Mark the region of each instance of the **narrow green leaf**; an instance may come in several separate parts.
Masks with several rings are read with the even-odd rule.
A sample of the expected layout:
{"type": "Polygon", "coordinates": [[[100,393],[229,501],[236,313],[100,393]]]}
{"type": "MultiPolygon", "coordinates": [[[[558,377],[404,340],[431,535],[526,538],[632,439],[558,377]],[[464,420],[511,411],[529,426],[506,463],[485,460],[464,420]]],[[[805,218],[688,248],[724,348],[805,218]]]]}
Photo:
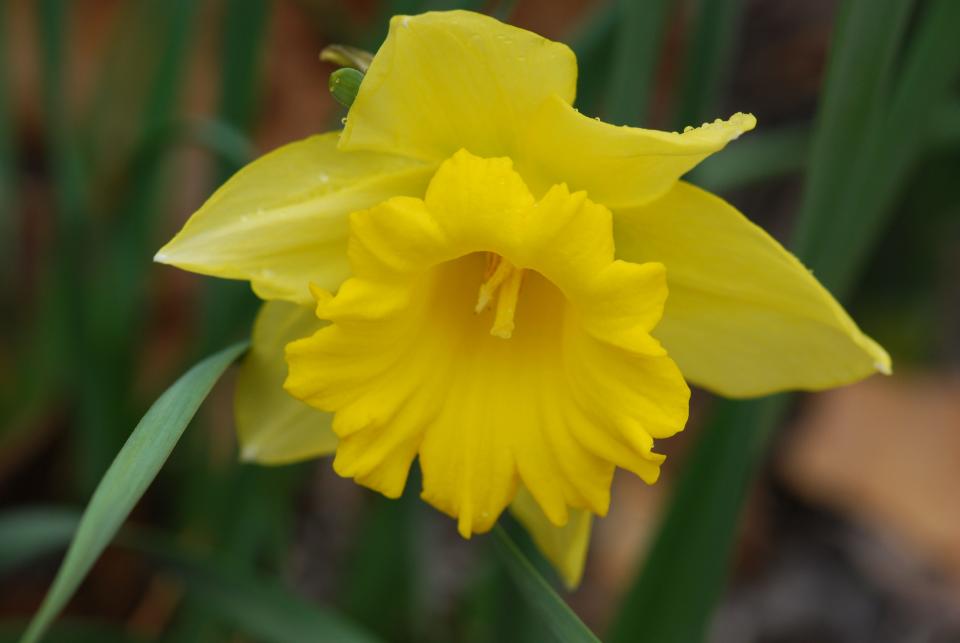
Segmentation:
{"type": "Polygon", "coordinates": [[[932,116],[930,126],[926,133],[927,145],[932,148],[952,148],[960,144],[960,100],[951,100],[938,107],[932,116]]]}
{"type": "Polygon", "coordinates": [[[805,166],[810,144],[810,132],[808,126],[793,126],[774,130],[757,132],[743,138],[720,154],[709,157],[696,168],[687,178],[694,183],[711,191],[721,192],[793,173],[801,172],[805,166]]]}
{"type": "Polygon", "coordinates": [[[557,639],[563,643],[599,643],[599,639],[591,632],[537,571],[533,565],[522,553],[516,544],[501,526],[497,524],[492,531],[496,550],[505,564],[514,581],[533,610],[537,612],[557,639]]]}
{"type": "Polygon", "coordinates": [[[419,501],[419,472],[415,471],[408,482],[403,496],[399,500],[376,497],[368,505],[350,555],[348,570],[341,589],[338,602],[344,612],[361,624],[385,637],[398,639],[401,632],[411,632],[418,597],[417,576],[414,555],[419,527],[415,514],[419,501]]]}
{"type": "MultiPolygon", "coordinates": [[[[50,328],[36,334],[30,357],[49,357],[44,341],[58,347],[57,356],[59,364],[57,381],[45,382],[41,373],[39,382],[67,386],[68,405],[82,418],[91,410],[91,393],[101,378],[89,377],[89,366],[99,361],[90,358],[89,330],[86,315],[88,304],[86,276],[89,270],[89,257],[80,254],[89,250],[89,225],[87,168],[81,161],[75,134],[66,106],[71,103],[66,98],[65,80],[69,75],[69,59],[66,55],[66,40],[72,5],[64,0],[42,0],[34,5],[36,13],[46,146],[50,161],[53,181],[56,231],[53,258],[42,274],[40,311],[50,328]]],[[[109,459],[109,446],[100,438],[78,430],[78,444],[75,450],[77,475],[81,489],[90,490],[109,459]]]]}
{"type": "Polygon", "coordinates": [[[824,90],[815,127],[806,185],[796,231],[795,248],[830,290],[830,275],[820,275],[823,253],[835,252],[824,245],[823,231],[832,221],[843,204],[852,169],[869,161],[863,157],[869,132],[882,121],[884,112],[889,103],[891,75],[913,3],[900,0],[849,0],[842,5],[832,45],[824,90]]]}
{"type": "MultiPolygon", "coordinates": [[[[282,538],[292,521],[294,491],[299,479],[289,470],[238,465],[225,468],[209,468],[210,444],[199,431],[189,438],[183,450],[183,474],[177,479],[178,521],[186,531],[200,534],[215,545],[218,562],[233,568],[249,570],[259,563],[273,564],[280,559],[273,542],[282,538]]],[[[226,0],[218,30],[219,39],[218,66],[220,70],[217,122],[233,129],[238,136],[247,137],[255,124],[262,93],[265,43],[275,3],[268,0],[226,0]]],[[[247,332],[259,303],[245,283],[222,280],[206,280],[203,284],[196,354],[206,354],[224,338],[247,332]]],[[[202,596],[183,605],[170,634],[176,640],[213,640],[221,637],[222,626],[210,622],[202,596]]],[[[217,187],[245,164],[220,158],[215,166],[212,188],[217,187]]]]}
{"type": "MultiPolygon", "coordinates": [[[[212,614],[229,624],[231,628],[270,643],[296,643],[321,640],[348,643],[376,643],[376,639],[336,614],[307,602],[277,584],[209,562],[215,556],[188,551],[169,539],[143,529],[132,529],[122,533],[118,540],[119,545],[145,555],[159,564],[183,584],[188,594],[203,604],[207,618],[212,614]]],[[[16,549],[15,562],[22,563],[34,556],[44,555],[66,546],[81,520],[80,514],[66,508],[30,508],[0,515],[0,545],[5,555],[9,544],[16,549]],[[34,544],[28,542],[31,537],[39,537],[34,544]]],[[[57,642],[70,640],[85,641],[114,640],[107,637],[97,639],[90,628],[64,627],[53,630],[57,642]]]]}
{"type": "MultiPolygon", "coordinates": [[[[612,630],[611,642],[692,643],[703,640],[713,607],[725,584],[740,511],[751,480],[763,457],[789,398],[778,396],[750,402],[721,402],[713,420],[704,429],[691,453],[641,573],[629,589],[612,630]]],[[[829,284],[838,277],[836,255],[847,250],[834,245],[817,259],[819,245],[827,236],[849,241],[849,236],[823,227],[832,224],[839,204],[842,208],[852,168],[863,167],[866,140],[885,119],[895,61],[911,3],[900,0],[849,0],[844,4],[833,41],[826,91],[821,104],[810,157],[809,178],[799,222],[799,248],[802,258],[811,260],[819,278],[829,284]]],[[[872,213],[860,225],[874,225],[872,213]]]]}
{"type": "MultiPolygon", "coordinates": [[[[933,0],[924,4],[912,39],[908,46],[895,89],[884,100],[879,116],[870,120],[868,128],[856,144],[856,158],[849,166],[837,169],[841,183],[837,198],[825,204],[824,210],[810,213],[810,218],[801,220],[797,250],[835,295],[842,297],[849,291],[888,222],[911,170],[915,167],[925,146],[930,144],[927,132],[960,75],[960,40],[957,36],[957,27],[960,23],[960,3],[953,0],[933,0]]],[[[848,89],[840,84],[828,87],[828,92],[843,93],[848,89]]],[[[818,156],[812,163],[826,162],[818,156]]]]}
{"type": "Polygon", "coordinates": [[[688,38],[688,48],[684,68],[678,106],[673,128],[679,130],[688,125],[697,125],[722,115],[716,113],[722,90],[729,75],[743,12],[743,0],[700,0],[697,8],[695,29],[688,38]]]}
{"type": "Polygon", "coordinates": [[[597,114],[608,78],[610,62],[613,56],[614,34],[617,26],[618,10],[614,2],[607,2],[592,12],[571,37],[569,41],[577,57],[578,66],[577,89],[577,106],[582,113],[593,115],[597,114]]]}
{"type": "Polygon", "coordinates": [[[653,89],[662,41],[669,10],[672,4],[669,0],[617,0],[617,28],[605,110],[606,116],[605,120],[619,124],[636,125],[644,123],[653,89]]]}
{"type": "MultiPolygon", "coordinates": [[[[135,142],[121,160],[121,176],[112,179],[125,188],[111,201],[114,223],[109,229],[108,245],[104,248],[104,262],[93,293],[95,303],[92,323],[101,346],[100,359],[112,358],[111,367],[123,379],[132,367],[130,363],[131,346],[138,340],[137,330],[144,308],[145,295],[144,280],[153,263],[144,258],[151,256],[157,242],[154,236],[156,220],[167,193],[162,190],[164,182],[170,145],[156,144],[157,136],[178,120],[176,115],[189,68],[188,62],[200,5],[189,0],[174,0],[166,3],[145,3],[151,10],[157,12],[151,40],[157,59],[145,96],[146,100],[137,123],[135,142]]],[[[105,417],[116,431],[123,432],[122,418],[105,417]]],[[[126,390],[122,379],[116,389],[121,392],[126,390]]],[[[103,427],[98,434],[102,441],[103,427]]]]}
{"type": "MultiPolygon", "coordinates": [[[[221,71],[218,119],[245,133],[252,127],[258,107],[262,78],[262,64],[264,43],[270,22],[272,3],[267,0],[227,0],[224,13],[221,40],[222,44],[219,58],[221,71]]],[[[229,163],[220,163],[217,183],[221,183],[230,177],[239,168],[229,163]]]]}
{"type": "Polygon", "coordinates": [[[272,582],[256,578],[247,574],[204,563],[195,557],[189,557],[176,552],[157,552],[157,556],[168,565],[190,594],[200,601],[206,611],[214,613],[233,628],[266,643],[301,643],[305,641],[335,641],[339,643],[376,643],[377,639],[336,614],[313,605],[272,582]]]}
{"type": "Polygon", "coordinates": [[[142,138],[163,125],[177,100],[178,68],[188,32],[181,30],[184,5],[180,0],[165,2],[135,1],[121,3],[113,15],[101,64],[98,68],[91,97],[84,107],[81,135],[86,158],[91,168],[91,182],[95,193],[110,199],[117,190],[119,179],[126,175],[126,159],[142,145],[142,138]]]}
{"type": "MultiPolygon", "coordinates": [[[[254,123],[263,82],[262,62],[273,3],[266,0],[227,0],[225,8],[220,38],[219,66],[223,70],[220,79],[218,103],[218,120],[233,128],[242,135],[248,136],[254,123]]],[[[204,283],[198,353],[204,354],[225,336],[232,336],[237,332],[249,328],[259,302],[245,284],[216,280],[204,283]]],[[[218,187],[243,165],[222,158],[215,169],[214,187],[218,187]]]]}
{"type": "Polygon", "coordinates": [[[0,515],[0,575],[41,555],[54,551],[69,541],[76,528],[79,515],[76,511],[57,508],[32,507],[27,509],[17,510],[0,515]]]}
{"type": "Polygon", "coordinates": [[[696,643],[703,640],[710,615],[726,581],[730,554],[735,538],[742,503],[775,426],[786,406],[787,397],[779,396],[756,401],[721,401],[684,464],[684,468],[641,573],[627,591],[607,640],[611,643],[696,643]]]}
{"type": "Polygon", "coordinates": [[[318,609],[299,598],[267,582],[242,577],[237,574],[215,573],[211,570],[197,567],[181,567],[179,575],[191,593],[201,600],[206,609],[216,613],[232,626],[259,640],[272,643],[300,643],[304,641],[334,641],[345,643],[374,643],[377,639],[332,613],[318,609]]]}
{"type": "Polygon", "coordinates": [[[223,350],[199,363],[184,375],[155,402],[134,430],[102,479],[84,513],[74,538],[51,588],[24,637],[23,643],[38,642],[46,629],[62,609],[158,472],[202,402],[227,367],[246,350],[246,343],[240,343],[223,350]]]}

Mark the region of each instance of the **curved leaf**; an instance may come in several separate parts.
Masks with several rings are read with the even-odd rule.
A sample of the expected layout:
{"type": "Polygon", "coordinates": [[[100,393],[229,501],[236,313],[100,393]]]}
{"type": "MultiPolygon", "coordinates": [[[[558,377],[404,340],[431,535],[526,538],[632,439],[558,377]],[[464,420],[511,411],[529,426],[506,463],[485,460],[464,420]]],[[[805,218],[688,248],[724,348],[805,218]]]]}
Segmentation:
{"type": "Polygon", "coordinates": [[[32,643],[40,640],[47,628],[67,602],[158,472],[202,402],[227,367],[247,349],[245,342],[229,347],[200,362],[184,375],[155,402],[136,427],[98,485],[84,513],[72,542],[50,590],[22,639],[22,643],[32,643]]]}
{"type": "Polygon", "coordinates": [[[500,525],[496,525],[493,530],[493,534],[497,552],[505,564],[509,573],[530,605],[538,614],[557,639],[563,643],[600,643],[598,639],[556,593],[500,525]]]}

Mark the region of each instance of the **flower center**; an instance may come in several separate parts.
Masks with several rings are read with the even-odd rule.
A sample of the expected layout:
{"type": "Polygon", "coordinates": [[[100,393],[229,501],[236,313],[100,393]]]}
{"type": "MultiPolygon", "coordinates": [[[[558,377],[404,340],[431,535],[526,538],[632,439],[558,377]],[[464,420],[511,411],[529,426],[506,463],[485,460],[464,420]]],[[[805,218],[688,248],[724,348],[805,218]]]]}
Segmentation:
{"type": "Polygon", "coordinates": [[[487,266],[484,276],[484,280],[479,289],[475,312],[479,314],[488,308],[495,301],[495,312],[494,321],[490,331],[491,335],[505,339],[511,338],[514,327],[514,319],[520,288],[523,280],[524,270],[515,266],[501,256],[494,253],[487,253],[487,266]]]}

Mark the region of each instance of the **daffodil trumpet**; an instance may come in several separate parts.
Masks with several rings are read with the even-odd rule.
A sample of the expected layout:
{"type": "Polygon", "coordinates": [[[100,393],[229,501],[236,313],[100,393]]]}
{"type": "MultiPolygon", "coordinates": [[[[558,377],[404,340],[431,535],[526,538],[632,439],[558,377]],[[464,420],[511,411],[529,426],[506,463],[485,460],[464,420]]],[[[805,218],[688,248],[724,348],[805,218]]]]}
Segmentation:
{"type": "Polygon", "coordinates": [[[793,389],[822,390],[890,370],[890,360],[792,254],[724,201],[680,179],[692,167],[756,125],[753,116],[741,114],[678,133],[614,126],[581,114],[573,107],[577,61],[568,47],[480,14],[456,11],[394,17],[386,40],[372,59],[350,106],[344,129],[289,144],[249,164],[215,193],[157,255],[156,260],[207,275],[248,281],[264,302],[253,331],[253,346],[239,374],[235,408],[242,458],[268,465],[335,453],[334,470],[390,497],[400,496],[415,458],[423,471],[423,499],[455,519],[462,536],[487,531],[509,507],[570,587],[582,574],[593,516],[607,513],[613,471],[621,467],[653,484],[663,460],[653,444],[681,430],[686,422],[690,382],[729,397],[746,397],[793,389]]]}

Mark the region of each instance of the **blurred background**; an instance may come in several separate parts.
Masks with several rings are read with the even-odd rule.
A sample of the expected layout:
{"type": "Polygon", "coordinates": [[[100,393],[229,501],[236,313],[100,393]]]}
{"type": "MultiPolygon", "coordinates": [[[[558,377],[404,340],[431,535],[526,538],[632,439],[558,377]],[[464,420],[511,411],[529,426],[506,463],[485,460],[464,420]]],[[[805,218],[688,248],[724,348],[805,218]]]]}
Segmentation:
{"type": "MultiPolygon", "coordinates": [[[[689,429],[663,446],[669,456],[661,482],[654,487],[618,474],[610,516],[597,522],[583,584],[565,598],[588,626],[620,640],[692,641],[682,635],[629,637],[630,614],[657,603],[643,587],[654,586],[668,606],[649,619],[653,628],[702,619],[706,640],[717,643],[960,642],[960,58],[956,2],[931,0],[520,0],[513,2],[402,0],[1,0],[0,17],[0,640],[15,640],[43,597],[62,558],[62,546],[101,476],[148,405],[197,359],[247,335],[257,303],[246,285],[203,278],[150,262],[154,253],[220,183],[250,159],[287,142],[337,127],[345,112],[330,98],[320,49],[335,42],[376,50],[391,14],[454,7],[478,9],[574,46],[580,61],[579,108],[614,122],[675,130],[743,110],[757,115],[759,127],[695,170],[688,179],[719,193],[800,255],[846,304],[861,327],[891,352],[896,374],[822,394],[783,399],[771,417],[696,392],[689,429]],[[686,539],[719,549],[702,570],[686,539]],[[647,564],[651,543],[660,562],[647,564]]],[[[54,641],[310,641],[280,634],[271,605],[340,618],[385,641],[547,641],[551,635],[525,607],[485,537],[462,542],[453,523],[419,501],[415,490],[393,503],[335,476],[328,460],[266,469],[237,462],[229,375],[213,392],[112,548],[100,559],[47,640],[54,641]]]]}

